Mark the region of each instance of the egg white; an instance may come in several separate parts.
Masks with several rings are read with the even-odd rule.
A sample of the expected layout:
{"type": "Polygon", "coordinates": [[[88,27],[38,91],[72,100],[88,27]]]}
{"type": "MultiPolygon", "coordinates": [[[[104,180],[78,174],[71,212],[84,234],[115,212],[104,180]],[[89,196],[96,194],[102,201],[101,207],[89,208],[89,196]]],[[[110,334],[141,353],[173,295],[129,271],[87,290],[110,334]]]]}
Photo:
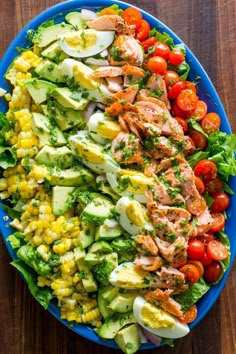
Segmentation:
{"type": "Polygon", "coordinates": [[[139,296],[135,299],[133,306],[133,312],[134,316],[139,324],[145,329],[150,332],[161,337],[170,338],[178,338],[183,337],[188,334],[190,330],[189,329],[188,325],[181,323],[173,316],[169,314],[173,319],[175,322],[175,326],[172,328],[152,328],[148,326],[145,325],[143,320],[142,313],[142,309],[146,302],[146,301],[143,297],[139,296]]]}
{"type": "Polygon", "coordinates": [[[130,262],[125,262],[123,263],[118,265],[111,273],[109,277],[109,281],[112,285],[117,286],[124,289],[141,289],[149,287],[149,282],[145,282],[145,279],[149,279],[150,275],[149,272],[141,271],[136,269],[134,263],[130,262]],[[134,270],[139,274],[140,274],[140,272],[143,272],[143,278],[142,276],[141,280],[139,275],[137,279],[135,278],[136,274],[137,273],[132,273],[133,277],[132,280],[129,273],[129,279],[127,282],[133,280],[133,286],[130,286],[130,284],[123,284],[121,285],[118,281],[118,275],[120,272],[124,272],[130,270],[128,269],[134,270]],[[136,283],[135,285],[135,281],[136,279],[136,283]]]}
{"type": "MultiPolygon", "coordinates": [[[[145,220],[144,224],[143,226],[139,226],[135,224],[129,218],[126,211],[128,206],[132,203],[132,200],[128,197],[122,197],[117,201],[116,206],[116,212],[119,214],[118,219],[119,217],[119,222],[123,229],[129,233],[129,234],[134,235],[140,234],[143,230],[151,231],[155,229],[154,228],[152,224],[145,220]]],[[[146,209],[140,204],[141,207],[143,211],[144,216],[145,218],[146,209]]]]}
{"type": "Polygon", "coordinates": [[[76,135],[70,136],[68,140],[71,148],[75,155],[79,156],[79,157],[83,164],[90,168],[93,171],[100,174],[108,172],[113,172],[117,171],[120,167],[112,158],[109,154],[104,152],[102,146],[96,143],[96,144],[91,141],[88,136],[88,131],[79,131],[76,135]],[[104,162],[100,163],[93,163],[89,161],[89,154],[93,152],[94,150],[97,154],[97,158],[103,158],[104,162]],[[78,152],[78,145],[84,149],[84,154],[80,155],[78,152]],[[86,154],[88,155],[86,158],[86,154]]]}
{"type": "Polygon", "coordinates": [[[95,112],[90,118],[87,124],[90,134],[95,141],[103,145],[105,145],[108,141],[113,139],[115,137],[103,137],[101,133],[102,131],[102,127],[106,125],[106,121],[108,125],[109,128],[109,123],[111,123],[111,120],[104,116],[104,113],[100,112],[95,112]],[[99,128],[100,126],[100,130],[99,128]]]}
{"type": "Polygon", "coordinates": [[[85,29],[66,33],[62,35],[58,36],[57,41],[61,49],[68,55],[72,57],[79,58],[89,57],[97,54],[103,51],[111,45],[114,39],[114,31],[97,31],[89,29],[85,29]],[[89,34],[96,35],[96,43],[86,48],[86,41],[84,47],[76,48],[70,45],[66,39],[70,37],[79,38],[83,38],[84,34],[91,35],[89,34]]]}

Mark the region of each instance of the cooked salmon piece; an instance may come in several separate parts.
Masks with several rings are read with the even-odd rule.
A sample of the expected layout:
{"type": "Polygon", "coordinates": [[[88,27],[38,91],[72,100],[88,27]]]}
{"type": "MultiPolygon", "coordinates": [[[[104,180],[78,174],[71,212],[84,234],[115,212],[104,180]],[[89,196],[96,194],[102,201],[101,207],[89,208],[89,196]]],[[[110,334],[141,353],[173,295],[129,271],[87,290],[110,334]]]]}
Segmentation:
{"type": "Polygon", "coordinates": [[[135,26],[129,25],[127,24],[121,16],[117,15],[104,15],[97,18],[88,20],[87,25],[90,29],[94,29],[98,31],[115,31],[119,33],[131,36],[135,36],[135,26]]]}
{"type": "Polygon", "coordinates": [[[127,65],[122,66],[122,68],[124,76],[124,86],[126,87],[138,81],[146,76],[145,71],[141,68],[129,64],[125,64],[127,65]]]}
{"type": "Polygon", "coordinates": [[[110,97],[108,99],[104,99],[104,104],[109,105],[105,110],[109,115],[114,116],[118,116],[121,112],[126,111],[137,111],[137,109],[131,104],[134,102],[136,95],[138,91],[138,85],[134,85],[128,87],[121,91],[114,94],[110,97]]]}
{"type": "Polygon", "coordinates": [[[185,283],[185,276],[183,273],[176,269],[172,267],[169,267],[167,268],[163,266],[160,271],[156,272],[159,277],[160,283],[161,281],[165,288],[173,289],[173,290],[185,283]]]}
{"type": "Polygon", "coordinates": [[[141,249],[145,253],[149,252],[148,253],[155,256],[158,254],[158,248],[156,244],[154,239],[149,235],[139,235],[134,238],[134,240],[137,244],[137,248],[140,252],[141,249]],[[139,246],[140,244],[140,248],[139,246]]]}
{"type": "Polygon", "coordinates": [[[92,72],[91,76],[98,77],[103,77],[101,78],[108,77],[114,77],[121,76],[123,73],[123,71],[121,67],[111,66],[104,66],[96,69],[92,72]]]}
{"type": "Polygon", "coordinates": [[[167,90],[166,86],[165,81],[161,75],[157,74],[152,74],[150,78],[149,78],[147,82],[146,87],[152,91],[158,91],[161,93],[162,93],[159,98],[159,99],[165,103],[165,104],[169,111],[171,107],[170,104],[167,94],[167,90]]]}
{"type": "Polygon", "coordinates": [[[157,256],[144,256],[136,255],[135,259],[134,260],[135,268],[142,269],[148,271],[155,271],[160,268],[161,268],[163,264],[163,260],[161,257],[157,256]]]}
{"type": "Polygon", "coordinates": [[[123,89],[123,81],[122,77],[118,76],[116,77],[106,77],[106,80],[108,84],[107,89],[108,87],[108,90],[114,93],[119,92],[123,89]]]}
{"type": "Polygon", "coordinates": [[[150,90],[146,89],[141,89],[138,94],[137,97],[137,101],[140,101],[151,102],[158,105],[165,110],[166,110],[166,106],[164,102],[159,99],[160,98],[152,97],[150,94],[150,90]]]}
{"type": "Polygon", "coordinates": [[[194,153],[196,149],[195,145],[194,145],[192,140],[189,136],[185,135],[183,138],[183,152],[185,156],[190,156],[194,153]]]}
{"type": "Polygon", "coordinates": [[[134,136],[134,135],[123,132],[120,132],[117,136],[113,141],[111,147],[111,152],[117,162],[127,164],[140,163],[142,160],[142,148],[141,148],[139,139],[134,136]]]}
{"type": "Polygon", "coordinates": [[[178,193],[173,187],[169,187],[166,185],[157,180],[156,179],[154,186],[153,190],[152,188],[153,194],[153,200],[155,200],[157,204],[164,205],[183,204],[185,204],[185,200],[181,194],[180,195],[181,190],[180,189],[178,193]]]}
{"type": "Polygon", "coordinates": [[[185,237],[181,236],[180,236],[172,243],[165,241],[158,237],[155,238],[155,240],[159,249],[159,251],[162,257],[167,261],[171,263],[173,262],[175,258],[178,254],[182,254],[182,252],[185,252],[188,246],[188,242],[185,237]]]}
{"type": "Polygon", "coordinates": [[[115,66],[122,66],[126,64],[129,64],[135,66],[141,66],[143,61],[143,52],[139,43],[136,39],[130,36],[124,35],[118,35],[114,42],[112,47],[109,51],[109,56],[108,58],[110,65],[115,66]]]}
{"type": "MultiPolygon", "coordinates": [[[[174,268],[178,268],[182,266],[187,263],[187,257],[188,259],[187,252],[186,250],[185,250],[180,253],[174,256],[174,257],[171,263],[170,262],[170,266],[174,268]]],[[[187,290],[186,289],[185,290],[183,286],[183,291],[187,290]]],[[[180,292],[182,292],[181,290],[180,292]]]]}
{"type": "Polygon", "coordinates": [[[200,236],[209,231],[212,225],[213,221],[213,219],[208,209],[207,208],[204,212],[197,216],[196,217],[193,222],[193,224],[194,226],[190,236],[193,237],[200,236]]]}
{"type": "Polygon", "coordinates": [[[179,317],[183,315],[183,313],[181,310],[181,305],[176,301],[173,298],[169,297],[173,294],[173,290],[162,290],[157,288],[153,291],[149,292],[144,295],[144,297],[147,301],[160,306],[166,311],[170,313],[175,316],[179,317]]]}

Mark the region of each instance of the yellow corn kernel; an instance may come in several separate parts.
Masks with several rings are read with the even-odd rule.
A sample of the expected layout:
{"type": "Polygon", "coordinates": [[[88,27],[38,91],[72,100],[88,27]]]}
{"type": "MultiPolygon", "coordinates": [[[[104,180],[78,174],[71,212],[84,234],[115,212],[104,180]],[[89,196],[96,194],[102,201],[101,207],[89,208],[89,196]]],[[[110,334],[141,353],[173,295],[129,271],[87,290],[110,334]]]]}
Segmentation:
{"type": "Polygon", "coordinates": [[[8,185],[7,180],[6,178],[0,178],[0,191],[6,190],[8,185]]]}
{"type": "Polygon", "coordinates": [[[101,318],[101,315],[98,307],[94,309],[85,314],[83,314],[81,315],[83,323],[90,323],[95,320],[101,318]]]}
{"type": "Polygon", "coordinates": [[[5,200],[5,199],[9,198],[10,194],[6,191],[4,191],[0,193],[0,198],[1,200],[5,200]]]}
{"type": "Polygon", "coordinates": [[[41,245],[37,247],[37,251],[43,259],[47,262],[49,260],[50,256],[51,255],[49,251],[49,247],[48,246],[43,244],[44,245],[41,245]]]}
{"type": "Polygon", "coordinates": [[[14,219],[14,220],[10,222],[10,225],[14,228],[20,231],[23,231],[23,227],[19,220],[18,219],[14,219]]]}
{"type": "Polygon", "coordinates": [[[53,249],[53,251],[57,254],[61,255],[68,251],[69,250],[70,250],[72,243],[70,239],[64,239],[66,238],[62,239],[60,243],[56,244],[54,244],[53,249]]]}
{"type": "Polygon", "coordinates": [[[5,96],[4,96],[7,101],[10,101],[12,97],[10,93],[6,93],[5,96]]]}
{"type": "Polygon", "coordinates": [[[38,235],[34,235],[32,239],[33,242],[36,247],[42,244],[43,240],[42,236],[38,235]]]}
{"type": "Polygon", "coordinates": [[[38,276],[37,281],[37,285],[40,287],[48,286],[49,288],[51,285],[51,281],[41,276],[38,276]]]}
{"type": "Polygon", "coordinates": [[[14,62],[14,67],[18,70],[22,71],[23,72],[27,72],[30,68],[30,64],[21,57],[18,57],[14,62]]]}

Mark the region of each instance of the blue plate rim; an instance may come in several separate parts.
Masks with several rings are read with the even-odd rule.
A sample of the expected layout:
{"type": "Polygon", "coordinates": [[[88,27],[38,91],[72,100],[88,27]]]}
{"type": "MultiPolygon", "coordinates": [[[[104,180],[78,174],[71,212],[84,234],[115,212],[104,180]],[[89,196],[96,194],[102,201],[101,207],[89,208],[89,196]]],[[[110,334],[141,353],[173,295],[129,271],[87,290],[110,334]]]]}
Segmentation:
{"type": "MultiPolygon", "coordinates": [[[[231,133],[230,125],[220,98],[211,80],[196,57],[184,42],[167,26],[162,22],[147,12],[134,5],[122,1],[106,0],[102,0],[98,1],[94,0],[71,0],[57,4],[43,11],[26,24],[10,44],[1,61],[0,72],[0,86],[7,89],[9,87],[4,77],[4,75],[9,65],[9,60],[20,54],[16,49],[18,43],[25,38],[28,29],[35,29],[42,23],[51,18],[57,17],[72,10],[84,8],[95,9],[110,6],[115,3],[124,9],[131,6],[137,8],[142,12],[143,16],[150,24],[158,29],[167,33],[173,38],[175,43],[184,43],[186,50],[186,57],[189,64],[193,63],[197,68],[197,72],[201,77],[201,83],[203,87],[207,86],[209,96],[215,103],[216,107],[215,109],[221,116],[223,124],[223,130],[227,133],[231,133]]],[[[59,310],[55,304],[52,302],[47,310],[59,321],[83,337],[101,345],[112,348],[118,348],[113,340],[104,340],[97,336],[90,326],[76,324],[72,327],[67,321],[60,319],[59,310]]],[[[220,282],[212,287],[204,297],[210,294],[211,303],[207,302],[207,308],[202,310],[201,313],[194,322],[190,324],[190,328],[195,327],[208,312],[211,308],[219,296],[231,271],[236,253],[236,244],[233,244],[230,237],[231,245],[231,258],[229,267],[220,282]]],[[[12,229],[9,225],[9,220],[0,222],[0,230],[9,253],[12,259],[16,259],[16,254],[6,239],[8,235],[12,233],[12,229]]],[[[228,217],[232,220],[235,215],[236,218],[236,196],[232,196],[230,208],[228,211],[228,217]]],[[[154,344],[150,343],[146,343],[141,346],[141,350],[156,348],[154,344]]],[[[230,187],[236,190],[236,179],[234,176],[230,181],[230,187]]],[[[0,207],[0,220],[8,215],[0,207]]],[[[1,110],[7,109],[5,103],[0,100],[0,106],[1,110]]]]}

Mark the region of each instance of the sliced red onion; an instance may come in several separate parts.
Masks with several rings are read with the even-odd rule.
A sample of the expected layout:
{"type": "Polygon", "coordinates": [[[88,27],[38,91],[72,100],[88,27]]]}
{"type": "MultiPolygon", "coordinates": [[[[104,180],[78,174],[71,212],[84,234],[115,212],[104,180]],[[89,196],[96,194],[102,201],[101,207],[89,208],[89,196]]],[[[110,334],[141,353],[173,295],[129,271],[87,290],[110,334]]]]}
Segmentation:
{"type": "Polygon", "coordinates": [[[103,56],[103,58],[108,56],[109,53],[108,52],[106,48],[105,50],[103,50],[100,54],[102,58],[103,56]]]}
{"type": "Polygon", "coordinates": [[[90,10],[86,9],[82,9],[81,11],[81,15],[82,19],[84,19],[86,21],[90,19],[94,19],[98,17],[98,15],[94,12],[90,10]]]}
{"type": "Polygon", "coordinates": [[[161,344],[161,339],[162,341],[161,337],[158,336],[150,332],[142,327],[141,330],[146,338],[151,342],[158,346],[161,344]]]}
{"type": "Polygon", "coordinates": [[[87,58],[85,61],[86,64],[89,64],[99,66],[108,66],[109,64],[109,62],[107,60],[103,59],[97,59],[90,57],[91,58],[87,58]]]}
{"type": "Polygon", "coordinates": [[[102,104],[100,103],[95,104],[98,105],[96,106],[102,110],[105,110],[106,107],[102,104]]]}
{"type": "Polygon", "coordinates": [[[85,120],[88,121],[94,110],[96,106],[96,103],[92,102],[90,102],[87,107],[85,111],[82,112],[82,115],[85,120]]]}
{"type": "Polygon", "coordinates": [[[139,326],[138,330],[139,336],[141,343],[147,343],[148,341],[147,337],[145,336],[143,332],[141,327],[139,326]]]}

